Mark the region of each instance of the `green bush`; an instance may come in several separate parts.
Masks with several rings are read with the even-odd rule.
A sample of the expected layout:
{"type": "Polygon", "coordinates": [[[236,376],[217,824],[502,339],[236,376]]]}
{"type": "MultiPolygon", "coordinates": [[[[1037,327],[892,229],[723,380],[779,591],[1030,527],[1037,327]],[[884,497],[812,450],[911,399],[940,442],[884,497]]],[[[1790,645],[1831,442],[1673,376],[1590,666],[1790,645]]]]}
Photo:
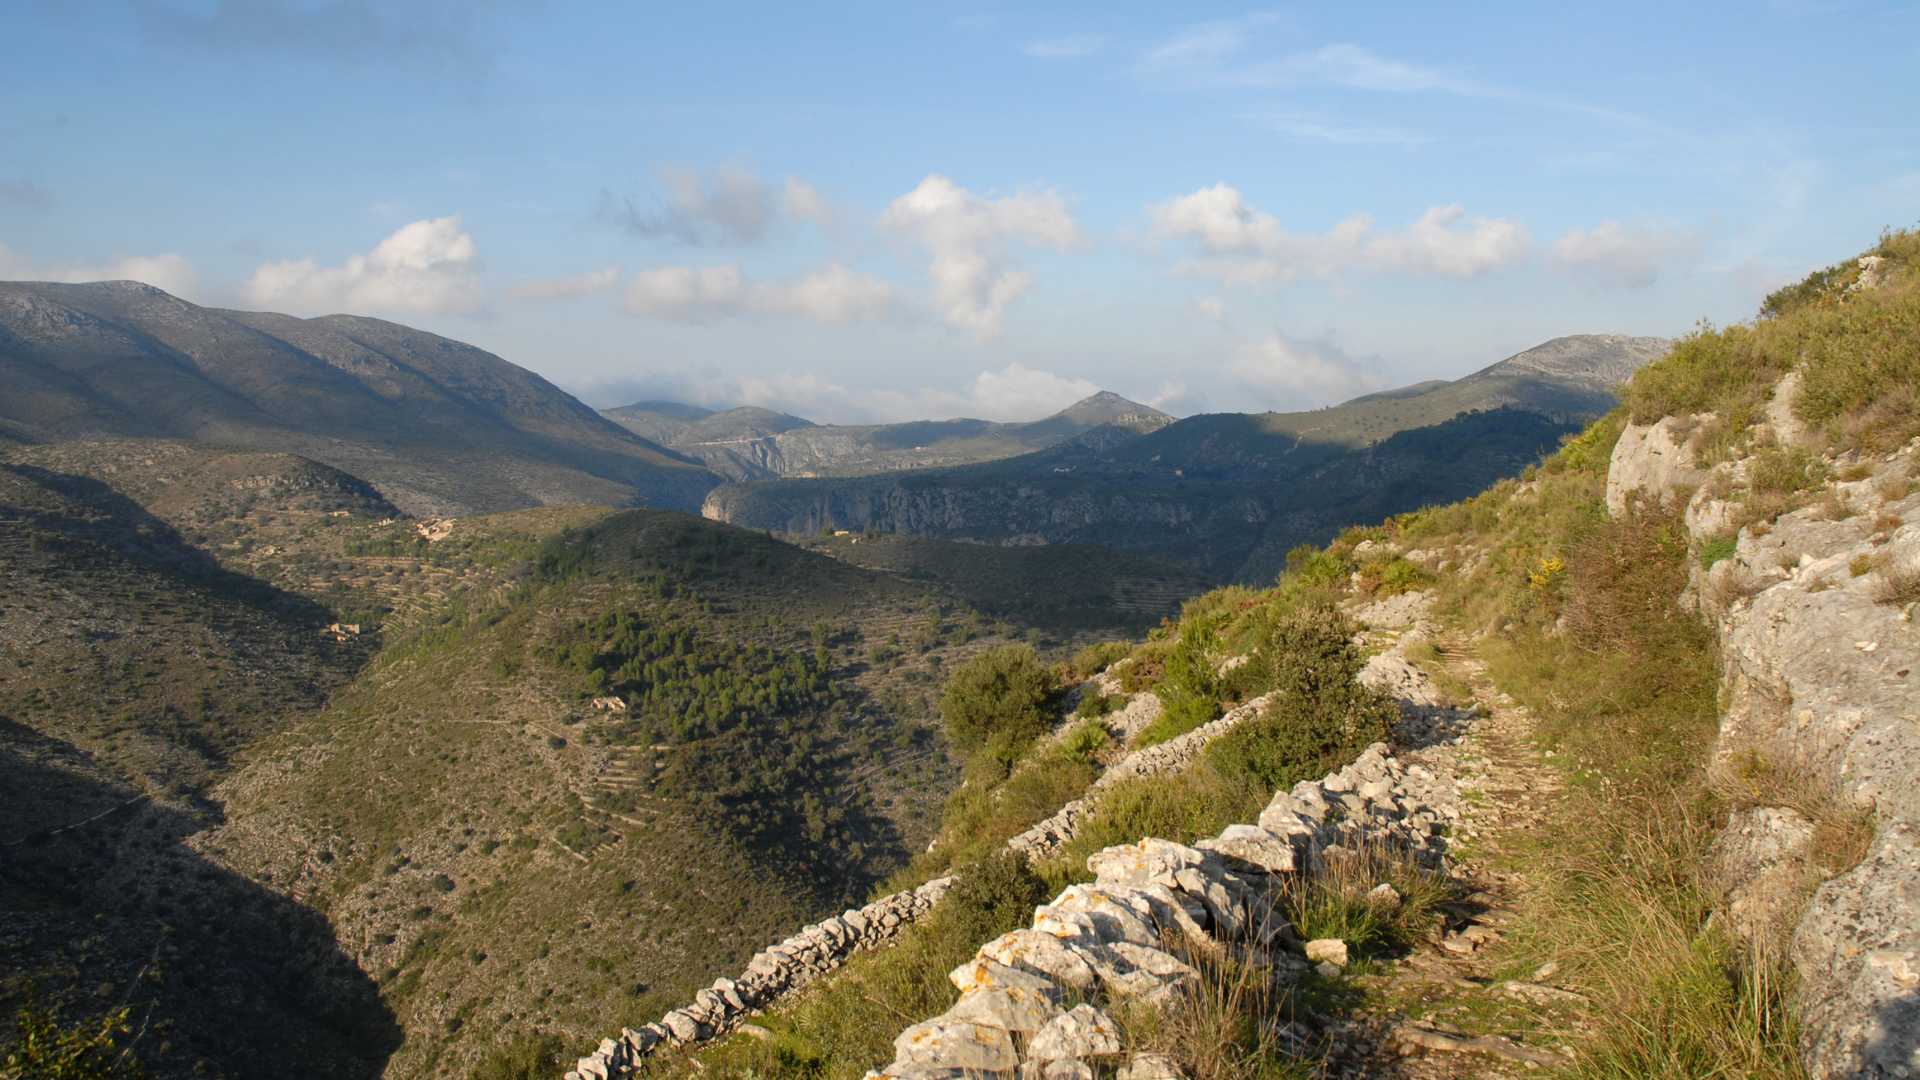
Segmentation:
{"type": "Polygon", "coordinates": [[[1095,719],[1087,719],[1076,725],[1062,740],[1062,749],[1070,756],[1083,761],[1091,760],[1096,753],[1107,745],[1110,738],[1105,726],[1095,719]]]}
{"type": "Polygon", "coordinates": [[[1737,536],[1720,536],[1707,541],[1701,547],[1698,554],[1699,563],[1702,569],[1710,569],[1718,562],[1733,556],[1737,550],[1737,536]]]}
{"type": "Polygon", "coordinates": [[[1048,899],[1047,885],[1028,865],[1024,858],[1002,849],[956,869],[954,885],[937,910],[941,933],[963,942],[973,942],[976,946],[1030,921],[1035,907],[1048,899]]]}
{"type": "Polygon", "coordinates": [[[1068,674],[1079,679],[1088,678],[1128,655],[1132,649],[1131,644],[1119,641],[1106,641],[1084,647],[1076,652],[1068,665],[1068,674]]]}
{"type": "Polygon", "coordinates": [[[959,747],[971,753],[998,738],[1015,751],[1050,726],[1051,702],[1057,688],[1050,673],[1040,664],[1031,646],[1005,645],[982,652],[955,669],[946,684],[940,702],[940,712],[950,738],[959,747]]]}
{"type": "Polygon", "coordinates": [[[1191,731],[1221,716],[1221,685],[1217,670],[1221,658],[1218,628],[1222,618],[1216,614],[1185,620],[1178,642],[1166,657],[1163,675],[1153,691],[1163,704],[1163,713],[1138,736],[1135,743],[1140,746],[1155,745],[1191,731]]]}
{"type": "Polygon", "coordinates": [[[1258,645],[1249,660],[1231,675],[1249,693],[1270,693],[1273,699],[1259,715],[1211,743],[1206,756],[1223,775],[1242,777],[1259,788],[1271,790],[1325,773],[1372,743],[1386,739],[1396,710],[1390,698],[1356,681],[1365,661],[1352,641],[1356,628],[1331,604],[1297,609],[1271,609],[1261,614],[1257,627],[1258,645]]]}
{"type": "Polygon", "coordinates": [[[1123,696],[1097,693],[1088,693],[1082,696],[1075,710],[1075,716],[1082,719],[1097,719],[1118,710],[1126,700],[1123,696]]]}

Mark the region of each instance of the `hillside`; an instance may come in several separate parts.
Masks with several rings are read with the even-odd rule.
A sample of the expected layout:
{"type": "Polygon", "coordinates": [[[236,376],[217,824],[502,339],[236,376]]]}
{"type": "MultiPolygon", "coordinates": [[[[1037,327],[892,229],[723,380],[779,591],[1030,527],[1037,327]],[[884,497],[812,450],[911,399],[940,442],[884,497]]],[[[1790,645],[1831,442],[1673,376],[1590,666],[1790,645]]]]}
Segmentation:
{"type": "Polygon", "coordinates": [[[132,437],[186,439],[235,449],[302,454],[368,480],[397,505],[413,513],[470,513],[568,501],[692,508],[715,480],[697,464],[613,424],[539,377],[481,349],[381,320],[343,315],[310,319],[198,307],[149,286],[125,281],[76,285],[0,282],[0,379],[9,391],[0,401],[0,431],[15,441],[41,442],[132,437]]]}
{"type": "Polygon", "coordinates": [[[923,551],[862,567],[682,513],[588,507],[543,508],[451,520],[405,518],[367,482],[310,459],[144,439],[14,446],[0,456],[0,552],[11,594],[0,600],[0,759],[9,775],[0,935],[22,960],[0,983],[12,1003],[32,977],[44,997],[84,1016],[95,985],[123,993],[173,1033],[165,1049],[140,1054],[161,1075],[241,1075],[274,1044],[292,1046],[335,1076],[463,1072],[493,1050],[495,1032],[587,1031],[688,992],[781,929],[847,905],[923,846],[958,773],[932,715],[943,673],[984,648],[1021,636],[1054,650],[1144,628],[1177,607],[1189,578],[1116,555],[1071,574],[997,550],[923,551]],[[1111,606],[1080,596],[1110,564],[1120,582],[1111,606]],[[572,986],[581,970],[608,977],[588,993],[572,986]],[[158,948],[161,973],[132,982],[158,948]],[[297,990],[270,985],[295,971],[297,990]]]}
{"type": "Polygon", "coordinates": [[[603,411],[606,416],[633,431],[699,459],[718,474],[737,480],[824,476],[852,476],[992,461],[1046,449],[1101,430],[1120,437],[1154,431],[1173,420],[1167,414],[1103,391],[1038,421],[1007,423],[962,419],[871,425],[819,425],[793,416],[755,408],[739,408],[716,413],[670,402],[645,402],[603,411]]]}
{"type": "Polygon", "coordinates": [[[1112,442],[1079,440],[1039,453],[971,467],[845,480],[784,480],[729,485],[712,492],[701,512],[715,520],[791,533],[843,528],[1000,544],[1066,543],[1097,544],[1178,562],[1214,580],[1268,580],[1280,567],[1285,551],[1301,542],[1323,541],[1346,525],[1470,494],[1536,460],[1587,419],[1613,406],[1612,386],[1660,349],[1659,339],[1586,336],[1556,339],[1453,382],[1414,387],[1304,414],[1218,414],[1190,417],[1136,438],[1112,442]]]}

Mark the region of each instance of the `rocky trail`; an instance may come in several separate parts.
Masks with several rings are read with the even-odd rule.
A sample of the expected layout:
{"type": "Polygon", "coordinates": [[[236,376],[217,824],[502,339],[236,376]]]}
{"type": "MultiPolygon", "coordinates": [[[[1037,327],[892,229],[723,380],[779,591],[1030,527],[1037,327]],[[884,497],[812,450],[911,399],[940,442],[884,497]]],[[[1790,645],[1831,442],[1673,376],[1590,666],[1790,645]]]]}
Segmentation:
{"type": "Polygon", "coordinates": [[[1462,794],[1461,817],[1450,848],[1450,872],[1458,893],[1442,909],[1446,920],[1433,936],[1382,972],[1357,976],[1366,1003],[1329,1032],[1334,1050],[1328,1071],[1335,1076],[1424,1080],[1516,1076],[1567,1061],[1554,1045],[1569,1031],[1582,997],[1554,984],[1557,964],[1516,971],[1501,943],[1525,904],[1540,902],[1537,883],[1514,856],[1551,818],[1563,789],[1562,776],[1536,745],[1532,714],[1494,685],[1468,642],[1456,639],[1433,642],[1446,678],[1472,692],[1473,706],[1452,712],[1464,720],[1451,737],[1405,753],[1405,759],[1451,778],[1462,794]]]}

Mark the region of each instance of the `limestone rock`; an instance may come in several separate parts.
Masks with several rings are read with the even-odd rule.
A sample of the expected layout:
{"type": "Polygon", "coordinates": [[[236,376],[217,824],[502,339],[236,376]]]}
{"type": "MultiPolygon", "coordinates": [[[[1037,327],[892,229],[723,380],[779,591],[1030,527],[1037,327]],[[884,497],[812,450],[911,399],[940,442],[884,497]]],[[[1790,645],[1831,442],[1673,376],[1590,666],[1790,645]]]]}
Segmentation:
{"type": "Polygon", "coordinates": [[[1810,863],[1814,824],[1793,809],[1763,806],[1734,812],[1708,852],[1709,877],[1724,893],[1717,911],[1743,939],[1765,947],[1784,939],[1801,914],[1813,869],[1810,863]]]}
{"type": "Polygon", "coordinates": [[[893,1068],[917,1065],[962,1070],[1005,1072],[1017,1068],[1019,1062],[1012,1038],[1006,1030],[965,1021],[936,1018],[905,1029],[895,1040],[896,1059],[893,1068]]]}
{"type": "Polygon", "coordinates": [[[1114,885],[1141,885],[1158,884],[1170,887],[1177,886],[1175,876],[1180,869],[1199,867],[1207,860],[1205,854],[1193,848],[1160,839],[1148,838],[1137,843],[1110,847],[1088,857],[1087,866],[1101,884],[1114,885]]]}
{"type": "Polygon", "coordinates": [[[1028,1059],[1044,1062],[1066,1059],[1100,1059],[1118,1055],[1123,1050],[1120,1034],[1114,1020],[1092,1005],[1081,1004],[1056,1017],[1036,1033],[1028,1047],[1028,1059]]]}
{"type": "Polygon", "coordinates": [[[1195,846],[1197,850],[1212,851],[1226,858],[1265,872],[1276,874],[1292,872],[1295,868],[1295,851],[1290,843],[1258,826],[1237,824],[1228,826],[1217,838],[1199,841],[1195,846]]]}
{"type": "Polygon", "coordinates": [[[1011,931],[979,949],[979,957],[1011,967],[1043,975],[1062,986],[1085,993],[1094,986],[1097,976],[1085,953],[1069,946],[1057,936],[1028,928],[1011,931]]]}
{"type": "Polygon", "coordinates": [[[1712,414],[1700,414],[1687,420],[1667,416],[1650,425],[1627,424],[1617,442],[1610,460],[1606,492],[1606,503],[1610,514],[1617,516],[1626,512],[1630,494],[1640,493],[1663,505],[1672,505],[1679,490],[1697,487],[1705,478],[1705,471],[1697,465],[1690,437],[1692,429],[1712,419],[1712,414]]]}
{"type": "Polygon", "coordinates": [[[1137,1054],[1118,1071],[1118,1080],[1185,1080],[1185,1074],[1171,1058],[1160,1054],[1137,1054]]]}
{"type": "Polygon", "coordinates": [[[1344,940],[1327,938],[1309,941],[1305,947],[1305,955],[1310,962],[1319,963],[1328,963],[1340,968],[1345,967],[1349,962],[1349,948],[1344,940]]]}
{"type": "Polygon", "coordinates": [[[946,1015],[949,1020],[969,1022],[1010,1032],[1029,1033],[1038,1031],[1060,1014],[1057,989],[1046,983],[1044,991],[1024,986],[998,987],[978,987],[966,991],[946,1015]]]}

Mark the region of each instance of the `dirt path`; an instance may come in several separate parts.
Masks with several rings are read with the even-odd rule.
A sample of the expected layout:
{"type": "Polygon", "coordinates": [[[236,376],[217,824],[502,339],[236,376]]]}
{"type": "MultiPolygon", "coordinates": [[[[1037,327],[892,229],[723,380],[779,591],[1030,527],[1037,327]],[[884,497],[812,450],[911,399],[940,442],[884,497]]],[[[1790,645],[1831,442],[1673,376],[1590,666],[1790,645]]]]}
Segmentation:
{"type": "Polygon", "coordinates": [[[1331,1076],[1388,1077],[1410,1080],[1520,1076],[1563,1061],[1554,1049],[1567,1031],[1578,997],[1553,985],[1554,966],[1518,971],[1503,941],[1524,905],[1543,902],[1519,855],[1553,814],[1563,789],[1562,776],[1534,743],[1532,714],[1494,686],[1468,643],[1455,639],[1435,643],[1449,682],[1470,689],[1475,708],[1460,737],[1403,755],[1453,779],[1463,793],[1465,805],[1455,839],[1453,872],[1461,893],[1447,909],[1444,929],[1383,972],[1359,977],[1367,1001],[1335,1036],[1331,1076]]]}

